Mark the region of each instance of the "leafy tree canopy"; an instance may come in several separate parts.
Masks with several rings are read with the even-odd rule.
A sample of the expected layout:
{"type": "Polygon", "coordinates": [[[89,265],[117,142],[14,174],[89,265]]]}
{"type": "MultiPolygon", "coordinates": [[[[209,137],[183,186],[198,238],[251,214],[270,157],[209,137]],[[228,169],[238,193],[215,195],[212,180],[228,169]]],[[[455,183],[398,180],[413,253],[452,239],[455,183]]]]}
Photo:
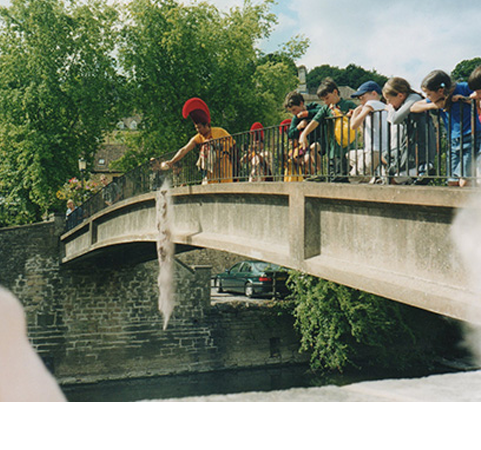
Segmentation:
{"type": "Polygon", "coordinates": [[[476,67],[481,66],[481,57],[477,57],[469,60],[464,60],[458,63],[451,73],[451,77],[456,81],[467,81],[471,73],[476,67]]]}
{"type": "Polygon", "coordinates": [[[210,107],[213,126],[220,126],[232,133],[248,130],[254,121],[259,121],[267,126],[278,123],[283,117],[282,102],[286,93],[296,87],[298,83],[293,57],[302,54],[302,38],[295,38],[276,54],[262,55],[257,46],[260,40],[267,37],[276,21],[275,16],[269,12],[273,0],[256,4],[246,1],[242,8],[232,8],[229,13],[221,13],[214,6],[204,3],[193,6],[185,6],[173,0],[133,0],[128,7],[128,15],[124,29],[120,52],[121,63],[129,79],[132,95],[132,106],[143,114],[143,130],[131,144],[132,149],[115,167],[121,170],[129,169],[150,157],[177,150],[190,138],[194,131],[191,122],[183,119],[181,113],[184,102],[192,97],[201,97],[210,107]]]}
{"type": "Polygon", "coordinates": [[[93,0],[81,5],[67,4],[60,0],[13,0],[11,7],[0,8],[0,224],[23,223],[38,220],[55,204],[57,188],[78,171],[77,162],[81,155],[90,162],[101,141],[105,131],[114,120],[120,82],[112,55],[114,48],[117,13],[114,8],[93,0]]]}
{"type": "Polygon", "coordinates": [[[382,87],[389,78],[380,74],[375,70],[368,71],[359,66],[351,64],[343,69],[335,66],[325,65],[318,66],[308,72],[306,82],[309,90],[315,92],[323,79],[327,77],[333,78],[339,86],[348,86],[356,90],[358,86],[367,81],[372,80],[376,82],[382,87]]]}

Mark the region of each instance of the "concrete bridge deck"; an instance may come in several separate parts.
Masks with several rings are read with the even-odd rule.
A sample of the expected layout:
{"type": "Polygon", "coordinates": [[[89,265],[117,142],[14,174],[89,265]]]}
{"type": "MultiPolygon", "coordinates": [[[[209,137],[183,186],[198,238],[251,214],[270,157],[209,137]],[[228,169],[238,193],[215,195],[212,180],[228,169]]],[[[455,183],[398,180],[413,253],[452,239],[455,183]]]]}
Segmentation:
{"type": "MultiPolygon", "coordinates": [[[[475,190],[437,187],[383,186],[299,182],[295,183],[236,183],[181,187],[172,190],[172,232],[177,251],[193,247],[212,248],[278,264],[368,292],[451,317],[473,322],[481,322],[481,308],[477,305],[478,297],[468,286],[468,278],[452,242],[451,225],[457,210],[467,204],[475,190]]],[[[99,212],[61,237],[63,251],[62,262],[66,264],[122,264],[155,258],[155,242],[157,237],[155,193],[147,193],[118,203],[99,212]]]]}

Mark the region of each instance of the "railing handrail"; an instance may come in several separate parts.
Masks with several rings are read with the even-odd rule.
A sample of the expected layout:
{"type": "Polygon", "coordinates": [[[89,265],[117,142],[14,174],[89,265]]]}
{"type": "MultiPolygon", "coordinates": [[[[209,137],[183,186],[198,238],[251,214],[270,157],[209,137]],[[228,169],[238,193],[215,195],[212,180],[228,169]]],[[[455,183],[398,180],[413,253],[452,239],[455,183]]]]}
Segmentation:
{"type": "MultiPolygon", "coordinates": [[[[71,229],[79,223],[107,206],[111,201],[116,201],[159,189],[165,177],[169,175],[173,187],[200,183],[269,181],[288,182],[308,180],[323,182],[360,182],[406,184],[443,184],[454,176],[452,164],[455,151],[452,142],[447,138],[452,132],[451,116],[447,123],[447,129],[441,125],[441,114],[437,113],[418,113],[402,124],[383,128],[384,111],[376,111],[371,114],[368,127],[365,122],[362,129],[357,131],[347,141],[348,128],[341,126],[343,120],[350,125],[350,116],[327,117],[310,136],[309,149],[302,149],[296,140],[289,139],[286,132],[277,125],[258,130],[235,133],[228,137],[208,141],[190,152],[167,172],[160,170],[160,162],[172,159],[176,152],[169,152],[142,164],[114,180],[79,206],[79,212],[67,218],[67,229],[71,229]],[[117,198],[110,198],[117,189],[120,193],[117,198]]],[[[472,124],[469,136],[461,132],[460,140],[461,158],[471,158],[471,165],[461,165],[461,171],[457,176],[475,182],[478,177],[474,162],[479,155],[480,130],[475,103],[471,102],[470,111],[472,124]]],[[[465,108],[461,108],[461,122],[464,112],[465,108]]]]}

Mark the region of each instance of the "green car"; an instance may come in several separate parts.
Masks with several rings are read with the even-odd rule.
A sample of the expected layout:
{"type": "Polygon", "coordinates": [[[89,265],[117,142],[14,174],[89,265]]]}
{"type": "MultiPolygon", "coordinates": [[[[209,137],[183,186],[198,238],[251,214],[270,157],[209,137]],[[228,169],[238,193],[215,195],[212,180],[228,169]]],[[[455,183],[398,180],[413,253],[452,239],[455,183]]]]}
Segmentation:
{"type": "Polygon", "coordinates": [[[285,297],[289,292],[286,283],[289,274],[286,269],[278,265],[264,262],[254,261],[243,261],[236,264],[224,272],[216,275],[216,285],[219,293],[226,292],[241,293],[250,298],[259,296],[285,297]]]}

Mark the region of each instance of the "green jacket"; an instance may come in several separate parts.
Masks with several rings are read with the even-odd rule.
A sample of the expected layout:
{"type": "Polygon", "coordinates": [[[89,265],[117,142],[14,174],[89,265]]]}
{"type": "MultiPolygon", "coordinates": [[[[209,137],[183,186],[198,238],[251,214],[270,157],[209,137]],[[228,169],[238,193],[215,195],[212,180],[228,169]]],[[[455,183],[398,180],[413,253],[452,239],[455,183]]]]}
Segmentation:
{"type": "MultiPolygon", "coordinates": [[[[333,116],[331,109],[328,105],[322,105],[312,120],[318,122],[322,128],[323,133],[321,133],[321,142],[325,144],[329,149],[329,158],[339,157],[344,154],[343,148],[337,142],[334,136],[334,121],[332,120],[327,121],[326,126],[322,126],[325,118],[333,116]]],[[[335,106],[345,114],[351,109],[355,109],[357,106],[353,101],[342,99],[335,106]]]]}
{"type": "MultiPolygon", "coordinates": [[[[301,132],[297,128],[298,124],[304,119],[300,119],[294,116],[291,122],[290,127],[288,131],[288,135],[289,139],[298,139],[301,132]]],[[[306,105],[307,113],[308,111],[308,116],[306,119],[308,121],[312,120],[316,116],[318,112],[322,105],[315,103],[310,103],[306,105]]]]}

